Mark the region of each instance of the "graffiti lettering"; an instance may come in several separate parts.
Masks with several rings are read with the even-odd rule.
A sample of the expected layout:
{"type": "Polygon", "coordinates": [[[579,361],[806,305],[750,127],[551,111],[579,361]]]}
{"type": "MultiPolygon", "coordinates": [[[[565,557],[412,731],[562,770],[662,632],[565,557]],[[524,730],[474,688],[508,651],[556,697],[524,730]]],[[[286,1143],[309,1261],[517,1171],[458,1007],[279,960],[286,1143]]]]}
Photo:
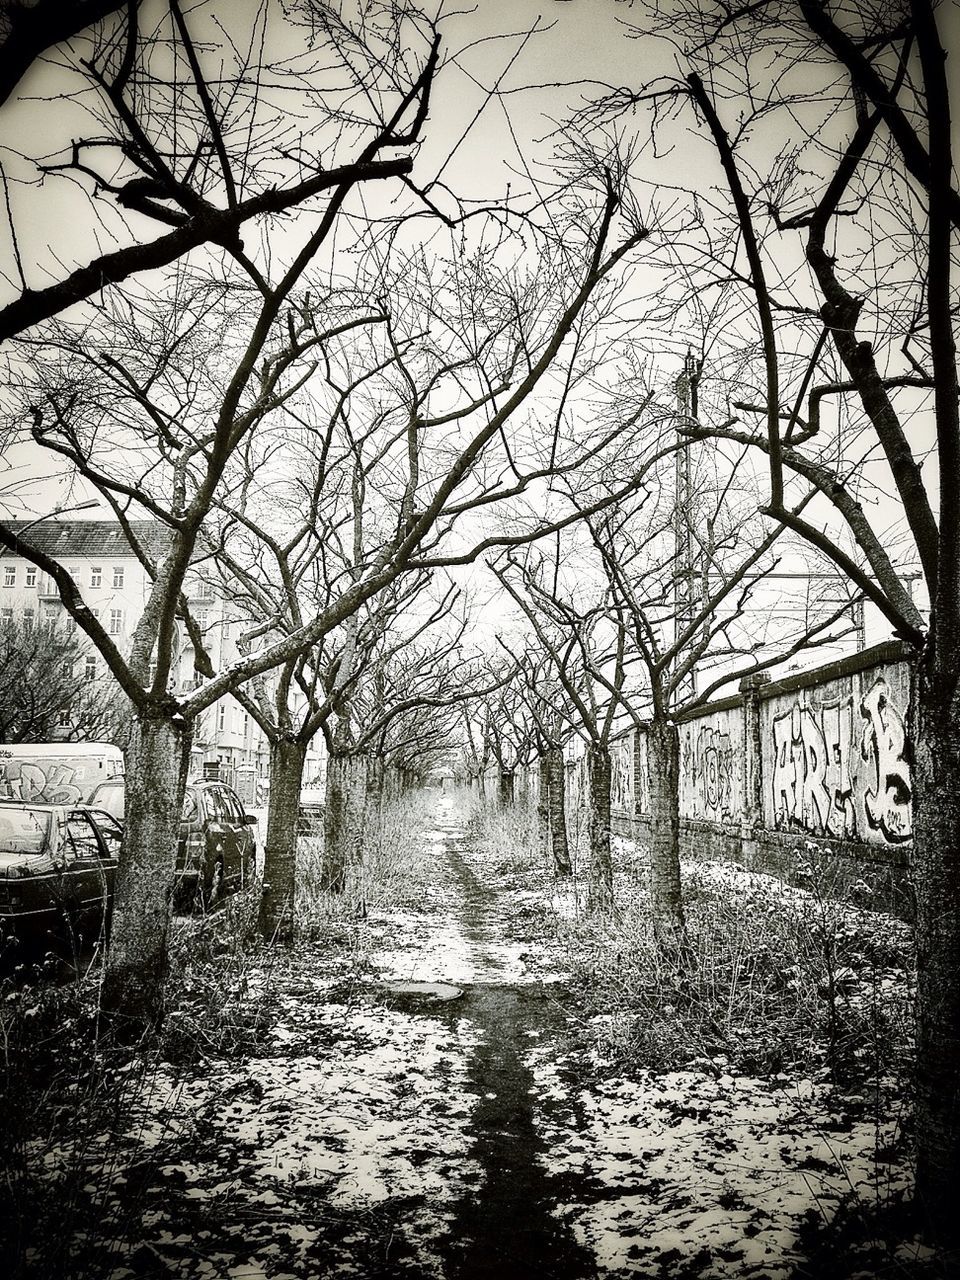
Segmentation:
{"type": "Polygon", "coordinates": [[[45,766],[38,762],[9,762],[0,769],[0,798],[20,800],[36,803],[63,804],[80,803],[83,799],[82,788],[74,783],[75,770],[62,762],[52,762],[45,766]]]}
{"type": "Polygon", "coordinates": [[[849,837],[856,834],[856,818],[847,758],[851,710],[849,701],[815,707],[797,704],[773,720],[774,757],[773,766],[774,820],[777,827],[796,827],[824,834],[849,837]]]}
{"type": "Polygon", "coordinates": [[[871,765],[872,776],[864,789],[863,802],[867,822],[892,842],[902,842],[911,838],[912,830],[910,768],[906,752],[906,736],[903,718],[893,701],[889,684],[880,676],[861,701],[861,712],[867,721],[863,734],[861,749],[862,759],[871,765]]]}
{"type": "Polygon", "coordinates": [[[717,818],[729,818],[733,812],[733,750],[729,734],[710,727],[703,727],[698,736],[696,751],[696,765],[699,787],[699,797],[706,815],[717,818]]]}

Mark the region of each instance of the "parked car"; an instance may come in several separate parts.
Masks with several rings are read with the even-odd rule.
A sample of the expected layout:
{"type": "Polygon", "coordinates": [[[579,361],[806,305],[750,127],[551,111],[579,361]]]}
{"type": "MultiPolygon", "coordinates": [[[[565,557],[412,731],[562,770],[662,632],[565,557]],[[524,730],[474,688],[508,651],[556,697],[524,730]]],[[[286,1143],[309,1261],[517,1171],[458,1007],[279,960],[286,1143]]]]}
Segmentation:
{"type": "Polygon", "coordinates": [[[6,961],[65,947],[72,951],[83,943],[93,942],[108,925],[122,834],[121,826],[110,814],[90,806],[36,804],[0,800],[0,951],[6,961]]]}
{"type": "MultiPolygon", "coordinates": [[[[255,876],[256,841],[252,828],[257,822],[256,816],[246,813],[238,796],[228,785],[215,781],[198,781],[187,784],[177,846],[177,867],[178,881],[175,893],[175,905],[183,911],[195,905],[205,909],[216,904],[228,893],[246,886],[255,876]]],[[[113,779],[97,787],[90,801],[122,820],[124,812],[124,785],[122,779],[113,779]]]]}
{"type": "Polygon", "coordinates": [[[245,812],[242,802],[233,790],[223,782],[191,782],[186,789],[177,851],[178,897],[184,906],[194,902],[204,907],[215,905],[227,893],[243,888],[254,879],[256,864],[256,841],[252,829],[258,818],[245,812]]]}

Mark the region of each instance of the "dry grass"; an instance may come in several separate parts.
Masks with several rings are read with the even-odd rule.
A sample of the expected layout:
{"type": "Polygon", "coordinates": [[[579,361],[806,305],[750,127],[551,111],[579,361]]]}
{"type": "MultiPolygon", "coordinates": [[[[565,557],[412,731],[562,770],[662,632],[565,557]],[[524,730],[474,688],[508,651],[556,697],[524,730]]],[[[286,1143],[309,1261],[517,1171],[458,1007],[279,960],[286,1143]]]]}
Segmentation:
{"type": "Polygon", "coordinates": [[[427,822],[427,803],[420,794],[386,797],[378,810],[367,812],[357,840],[358,855],[349,870],[344,894],[331,894],[322,890],[323,840],[321,836],[301,837],[298,849],[297,891],[297,919],[300,936],[309,937],[327,933],[334,923],[363,918],[369,910],[386,909],[420,902],[430,879],[430,866],[425,854],[423,832],[427,822]]]}
{"type": "Polygon", "coordinates": [[[822,1072],[840,1083],[865,1083],[904,1073],[911,1051],[910,937],[906,927],[891,918],[719,864],[697,863],[687,869],[685,891],[688,945],[668,948],[656,943],[646,896],[638,894],[623,904],[616,922],[581,920],[561,928],[588,1011],[595,1019],[598,1053],[621,1068],[633,1063],[667,1070],[691,1065],[756,1074],[822,1072]]]}

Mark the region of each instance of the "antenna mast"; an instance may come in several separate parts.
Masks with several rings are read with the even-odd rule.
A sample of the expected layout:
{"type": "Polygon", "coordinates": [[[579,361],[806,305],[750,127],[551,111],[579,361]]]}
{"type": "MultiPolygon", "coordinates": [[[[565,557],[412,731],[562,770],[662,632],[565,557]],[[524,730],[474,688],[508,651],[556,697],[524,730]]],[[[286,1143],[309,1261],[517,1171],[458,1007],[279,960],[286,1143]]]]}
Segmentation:
{"type": "MultiPolygon", "coordinates": [[[[675,461],[674,535],[675,541],[675,555],[673,576],[675,616],[674,633],[675,641],[688,632],[699,607],[699,578],[694,549],[693,519],[694,501],[689,443],[677,450],[675,461]]],[[[678,430],[688,419],[697,417],[700,367],[688,346],[682,373],[676,378],[675,387],[677,402],[678,430]]],[[[675,692],[679,698],[696,693],[695,671],[691,670],[675,692]]]]}

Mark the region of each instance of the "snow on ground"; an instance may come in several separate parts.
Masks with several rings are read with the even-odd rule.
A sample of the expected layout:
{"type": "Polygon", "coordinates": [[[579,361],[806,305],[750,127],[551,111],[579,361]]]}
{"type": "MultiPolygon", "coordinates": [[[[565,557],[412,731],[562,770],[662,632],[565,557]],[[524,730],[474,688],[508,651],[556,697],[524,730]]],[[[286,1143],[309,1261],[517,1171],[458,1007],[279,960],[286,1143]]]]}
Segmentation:
{"type": "Polygon", "coordinates": [[[906,1187],[906,1173],[875,1158],[897,1138],[898,1116],[854,1118],[826,1087],[807,1081],[775,1081],[687,1072],[639,1073],[636,1080],[600,1080],[587,1089],[569,1083],[570,1060],[559,1059],[539,1045],[530,1055],[538,1088],[539,1124],[549,1141],[548,1167],[556,1174],[581,1174],[605,1190],[595,1203],[561,1204],[556,1212],[572,1225],[578,1239],[594,1250],[602,1275],[623,1278],[656,1273],[672,1261],[697,1259],[708,1277],[789,1277],[804,1254],[797,1244],[810,1217],[830,1219],[851,1191],[868,1205],[906,1187]]]}
{"type": "MultiPolygon", "coordinates": [[[[376,912],[355,927],[356,951],[348,964],[342,948],[305,944],[287,960],[246,973],[240,998],[256,1031],[245,1056],[208,1054],[202,1066],[162,1067],[146,1082],[121,1159],[108,1170],[105,1217],[120,1217],[139,1177],[135,1203],[156,1275],[313,1280],[330,1276],[443,1276],[445,1241],[463,1197],[483,1194],[483,1171],[475,1158],[475,1119],[485,1103],[470,1087],[471,1067],[488,1040],[455,1003],[441,1016],[392,1004],[383,984],[391,980],[513,987],[558,983],[566,964],[543,924],[545,910],[566,921],[578,912],[572,894],[556,894],[548,876],[532,888],[498,873],[493,852],[468,846],[456,818],[442,799],[426,839],[433,880],[416,907],[376,912]]],[[[905,1187],[905,1171],[883,1159],[896,1140],[899,1115],[889,1106],[873,1118],[864,1102],[839,1099],[820,1082],[721,1075],[715,1067],[658,1074],[636,1067],[632,1079],[602,1077],[586,1046],[575,1047],[582,1016],[560,983],[539,1006],[525,1002],[522,1060],[533,1076],[530,1107],[543,1144],[541,1189],[552,1211],[595,1256],[599,1275],[615,1278],[700,1274],[707,1280],[786,1278],[801,1258],[805,1225],[831,1215],[850,1193],[868,1203],[905,1187]]],[[[724,864],[697,863],[686,875],[732,893],[770,900],[780,883],[724,864]]],[[[112,1280],[144,1272],[130,1252],[112,1280]]]]}
{"type": "Polygon", "coordinates": [[[427,895],[421,911],[371,911],[366,934],[373,947],[369,960],[380,978],[460,984],[493,983],[505,985],[551,982],[562,976],[549,961],[547,949],[525,937],[504,939],[503,928],[525,911],[539,915],[543,912],[543,896],[535,891],[495,892],[498,880],[484,860],[464,847],[465,829],[452,815],[443,822],[450,809],[440,800],[440,825],[425,832],[434,862],[433,891],[427,895]],[[482,901],[494,904],[489,917],[478,924],[466,921],[464,894],[480,893],[482,901]],[[448,840],[455,842],[459,858],[466,863],[466,885],[443,853],[448,840]]]}
{"type": "Polygon", "coordinates": [[[469,1156],[470,1141],[465,1127],[476,1100],[465,1088],[465,1072],[477,1037],[466,1019],[447,1024],[364,1001],[349,1006],[328,998],[312,1005],[301,989],[299,996],[278,1003],[261,1052],[240,1063],[210,1061],[203,1070],[178,1079],[161,1071],[141,1102],[140,1147],[156,1152],[156,1203],[143,1217],[161,1255],[171,1260],[177,1256],[178,1224],[193,1220],[205,1224],[180,1262],[180,1275],[205,1274],[196,1251],[222,1275],[229,1260],[250,1277],[282,1256],[297,1277],[364,1274],[362,1241],[388,1221],[406,1260],[420,1275],[440,1274],[435,1245],[447,1230],[452,1206],[481,1175],[469,1156]],[[222,1247],[211,1252],[202,1246],[203,1232],[219,1234],[222,1247]],[[331,1233],[331,1222],[349,1223],[356,1217],[359,1228],[331,1233]]]}

